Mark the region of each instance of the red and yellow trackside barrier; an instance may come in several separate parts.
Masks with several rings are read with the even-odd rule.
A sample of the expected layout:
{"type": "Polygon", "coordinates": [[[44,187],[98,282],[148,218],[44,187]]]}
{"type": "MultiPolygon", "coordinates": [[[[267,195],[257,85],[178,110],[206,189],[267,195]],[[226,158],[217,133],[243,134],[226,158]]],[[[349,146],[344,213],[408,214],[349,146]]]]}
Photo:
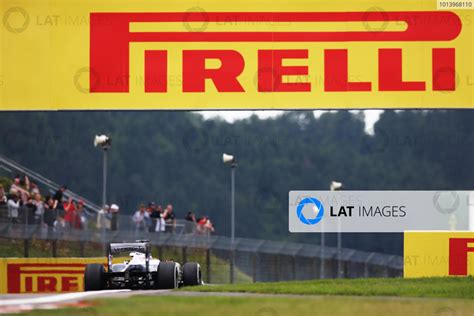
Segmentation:
{"type": "Polygon", "coordinates": [[[474,275],[474,232],[405,232],[404,237],[404,277],[430,277],[453,276],[461,276],[474,275]]]}
{"type": "Polygon", "coordinates": [[[105,258],[20,258],[0,258],[0,293],[33,293],[56,292],[74,292],[83,290],[83,277],[85,265],[91,263],[105,263],[105,258]]]}

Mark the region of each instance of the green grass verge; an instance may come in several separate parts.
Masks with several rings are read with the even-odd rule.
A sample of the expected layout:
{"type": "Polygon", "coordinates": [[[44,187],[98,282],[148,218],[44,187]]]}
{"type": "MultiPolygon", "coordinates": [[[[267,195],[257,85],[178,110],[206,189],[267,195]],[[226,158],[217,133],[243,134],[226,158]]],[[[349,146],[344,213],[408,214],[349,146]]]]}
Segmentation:
{"type": "Polygon", "coordinates": [[[379,278],[369,279],[333,279],[302,281],[245,284],[223,285],[196,287],[186,287],[182,290],[189,291],[214,292],[233,292],[256,293],[279,294],[318,295],[344,295],[367,296],[391,296],[414,297],[465,298],[474,298],[474,278],[470,277],[447,278],[427,278],[413,279],[391,278],[383,279],[379,278]]]}
{"type": "MultiPolygon", "coordinates": [[[[24,255],[24,241],[19,239],[10,239],[0,238],[0,258],[22,258],[24,255]]],[[[52,253],[51,242],[44,240],[35,239],[30,240],[29,249],[29,258],[48,258],[52,257],[52,253]]],[[[57,253],[58,257],[80,257],[80,246],[79,242],[63,241],[57,241],[57,253]]],[[[99,257],[104,256],[104,251],[99,243],[84,243],[84,252],[86,257],[99,257]]]]}
{"type": "MultiPolygon", "coordinates": [[[[55,310],[54,315],[145,315],[202,315],[206,316],[239,315],[251,316],[322,315],[341,316],[353,315],[376,316],[384,315],[399,316],[415,315],[419,316],[448,315],[471,315],[474,307],[474,302],[470,300],[444,299],[428,300],[400,299],[360,298],[327,297],[295,298],[280,297],[276,298],[264,297],[191,297],[157,296],[136,296],[128,298],[97,300],[95,305],[81,309],[69,309],[55,310]]],[[[48,315],[53,314],[51,310],[27,312],[27,315],[48,315]]]]}

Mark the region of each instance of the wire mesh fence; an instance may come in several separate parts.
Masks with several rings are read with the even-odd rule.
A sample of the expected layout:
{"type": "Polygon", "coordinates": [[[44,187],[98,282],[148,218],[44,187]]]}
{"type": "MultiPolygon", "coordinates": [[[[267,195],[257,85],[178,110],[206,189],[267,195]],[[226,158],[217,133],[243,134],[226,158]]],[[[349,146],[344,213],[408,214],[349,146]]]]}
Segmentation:
{"type": "Polygon", "coordinates": [[[167,232],[158,232],[146,229],[138,229],[134,226],[130,216],[121,216],[118,220],[121,224],[117,225],[117,230],[99,228],[94,224],[97,219],[93,217],[88,218],[89,224],[84,225],[81,229],[74,229],[75,226],[60,228],[39,222],[25,209],[19,211],[16,218],[12,218],[5,207],[0,207],[0,239],[21,241],[23,249],[23,256],[28,257],[39,241],[52,257],[66,255],[71,256],[71,249],[78,249],[73,255],[82,257],[104,255],[106,244],[112,242],[128,242],[140,239],[148,239],[153,247],[153,255],[159,258],[176,260],[181,262],[194,261],[200,262],[203,268],[205,282],[211,283],[226,283],[265,282],[327,278],[394,277],[402,276],[403,270],[403,257],[343,248],[339,252],[337,248],[310,244],[241,238],[235,238],[233,243],[229,237],[205,234],[195,229],[195,224],[184,221],[177,220],[167,232]]]}

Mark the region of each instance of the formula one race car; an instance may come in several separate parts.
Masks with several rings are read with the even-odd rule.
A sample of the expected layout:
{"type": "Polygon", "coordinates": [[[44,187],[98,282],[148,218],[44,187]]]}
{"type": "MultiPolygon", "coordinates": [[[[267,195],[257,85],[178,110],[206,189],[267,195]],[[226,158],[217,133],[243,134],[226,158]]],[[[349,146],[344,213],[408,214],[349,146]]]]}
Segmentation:
{"type": "Polygon", "coordinates": [[[192,262],[185,263],[184,265],[171,261],[161,261],[157,259],[153,259],[150,254],[150,245],[148,241],[138,241],[134,243],[113,243],[109,244],[107,254],[107,269],[101,264],[90,264],[86,265],[84,276],[84,291],[92,291],[108,289],[173,289],[181,286],[202,285],[202,280],[201,268],[198,263],[192,262]],[[113,255],[119,254],[125,252],[129,252],[130,260],[115,264],[112,263],[113,255]]]}

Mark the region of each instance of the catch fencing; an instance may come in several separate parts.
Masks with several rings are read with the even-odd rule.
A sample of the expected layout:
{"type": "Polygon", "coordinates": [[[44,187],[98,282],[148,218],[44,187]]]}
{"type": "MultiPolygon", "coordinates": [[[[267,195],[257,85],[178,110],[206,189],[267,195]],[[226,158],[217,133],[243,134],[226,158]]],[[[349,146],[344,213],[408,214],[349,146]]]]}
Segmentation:
{"type": "MultiPolygon", "coordinates": [[[[51,257],[61,256],[63,248],[77,247],[79,256],[85,257],[103,254],[107,243],[114,242],[126,242],[147,239],[153,247],[153,255],[159,258],[174,260],[182,262],[197,261],[202,264],[205,281],[209,283],[229,283],[264,282],[329,278],[394,277],[403,276],[403,258],[399,256],[342,248],[339,253],[338,248],[311,244],[240,238],[235,238],[233,243],[229,237],[198,233],[190,223],[183,220],[177,221],[174,228],[164,232],[153,232],[135,229],[130,225],[118,225],[118,230],[98,229],[93,224],[97,219],[91,218],[89,225],[84,225],[84,229],[57,229],[28,220],[28,214],[22,211],[14,221],[8,217],[5,207],[0,207],[0,239],[22,241],[24,257],[29,257],[35,243],[41,242],[48,245],[51,257]]],[[[126,221],[131,223],[131,216],[121,216],[119,222],[126,221]]]]}

